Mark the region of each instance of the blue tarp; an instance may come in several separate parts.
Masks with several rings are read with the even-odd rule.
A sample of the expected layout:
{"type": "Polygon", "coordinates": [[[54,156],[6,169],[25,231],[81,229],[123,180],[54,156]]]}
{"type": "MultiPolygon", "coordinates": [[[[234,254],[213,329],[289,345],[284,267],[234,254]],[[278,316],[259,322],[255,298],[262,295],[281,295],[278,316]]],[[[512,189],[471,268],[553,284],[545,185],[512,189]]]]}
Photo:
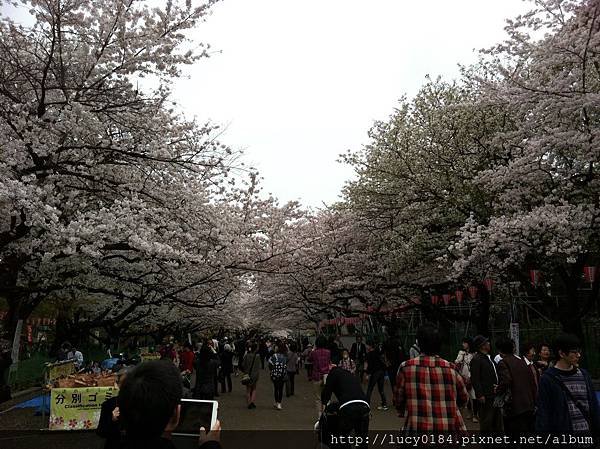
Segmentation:
{"type": "Polygon", "coordinates": [[[600,402],[600,391],[596,391],[596,396],[599,402],[600,402]]]}
{"type": "Polygon", "coordinates": [[[45,395],[45,400],[43,395],[38,396],[33,398],[29,400],[18,404],[13,407],[16,408],[36,408],[36,414],[42,414],[42,407],[46,408],[44,413],[49,414],[50,410],[50,394],[45,395]]]}
{"type": "Polygon", "coordinates": [[[119,360],[119,358],[109,358],[111,359],[107,359],[101,362],[101,368],[104,370],[110,370],[116,365],[119,360]]]}

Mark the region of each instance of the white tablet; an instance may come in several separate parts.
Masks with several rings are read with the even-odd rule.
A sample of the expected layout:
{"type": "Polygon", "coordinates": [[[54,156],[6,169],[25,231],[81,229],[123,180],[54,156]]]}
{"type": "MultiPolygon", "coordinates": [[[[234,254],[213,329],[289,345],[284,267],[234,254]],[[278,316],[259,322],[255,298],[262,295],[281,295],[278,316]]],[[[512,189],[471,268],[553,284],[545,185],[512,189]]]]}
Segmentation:
{"type": "Polygon", "coordinates": [[[201,427],[204,427],[208,432],[213,427],[217,419],[218,405],[218,401],[189,399],[181,399],[181,409],[179,423],[175,430],[173,431],[173,435],[188,436],[198,436],[201,427]]]}

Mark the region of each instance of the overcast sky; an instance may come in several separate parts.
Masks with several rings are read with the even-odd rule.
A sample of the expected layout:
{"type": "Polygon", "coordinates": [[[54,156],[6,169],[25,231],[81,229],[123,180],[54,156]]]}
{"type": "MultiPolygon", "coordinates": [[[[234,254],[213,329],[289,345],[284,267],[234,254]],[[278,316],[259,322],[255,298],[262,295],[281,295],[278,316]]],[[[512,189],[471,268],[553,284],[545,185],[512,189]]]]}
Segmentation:
{"type": "Polygon", "coordinates": [[[271,192],[283,201],[300,200],[304,205],[317,207],[336,200],[345,181],[353,175],[351,169],[337,162],[338,155],[348,149],[357,150],[368,141],[367,132],[375,120],[388,118],[402,94],[414,95],[423,83],[426,74],[452,79],[458,75],[457,63],[468,64],[476,59],[475,51],[503,40],[505,20],[527,10],[529,5],[521,0],[438,0],[420,1],[398,0],[224,0],[215,6],[212,14],[197,32],[198,39],[210,43],[215,54],[189,69],[190,79],[178,81],[175,96],[186,112],[203,120],[210,119],[227,127],[222,140],[232,147],[244,149],[246,161],[260,170],[265,192],[271,192]]]}
{"type": "Polygon", "coordinates": [[[259,169],[265,193],[271,193],[283,201],[298,200],[307,206],[317,207],[337,201],[344,182],[353,176],[351,168],[337,162],[339,155],[347,150],[358,150],[368,141],[367,132],[375,120],[384,120],[390,115],[402,94],[412,96],[417,92],[427,74],[450,80],[458,76],[458,63],[468,64],[476,60],[476,50],[488,47],[504,39],[504,21],[529,9],[529,4],[521,0],[262,0],[224,0],[214,5],[211,17],[195,31],[198,41],[211,43],[213,55],[186,69],[189,79],[178,80],[174,96],[187,115],[221,124],[226,128],[221,140],[233,148],[245,150],[245,162],[259,169]]]}

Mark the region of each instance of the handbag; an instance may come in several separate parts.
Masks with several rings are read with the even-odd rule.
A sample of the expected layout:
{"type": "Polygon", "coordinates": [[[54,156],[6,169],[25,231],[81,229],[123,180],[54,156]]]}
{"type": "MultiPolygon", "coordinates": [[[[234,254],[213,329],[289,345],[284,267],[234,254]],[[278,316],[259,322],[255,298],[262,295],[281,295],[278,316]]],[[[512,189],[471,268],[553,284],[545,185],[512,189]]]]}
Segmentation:
{"type": "Polygon", "coordinates": [[[241,378],[241,384],[247,386],[247,385],[251,385],[253,383],[250,374],[252,371],[256,359],[256,355],[255,353],[249,370],[249,373],[244,373],[241,378]]]}

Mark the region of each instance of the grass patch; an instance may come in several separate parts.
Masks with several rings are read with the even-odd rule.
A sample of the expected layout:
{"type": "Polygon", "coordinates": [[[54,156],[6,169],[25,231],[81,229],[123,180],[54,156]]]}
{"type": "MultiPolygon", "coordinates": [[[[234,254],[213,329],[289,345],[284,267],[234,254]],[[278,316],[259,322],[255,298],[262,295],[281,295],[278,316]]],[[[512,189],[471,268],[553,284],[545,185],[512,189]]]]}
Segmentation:
{"type": "Polygon", "coordinates": [[[31,358],[22,360],[18,364],[16,372],[12,373],[9,380],[11,387],[13,391],[18,391],[33,387],[42,385],[44,378],[44,364],[52,360],[53,359],[46,354],[34,353],[31,358]]]}

